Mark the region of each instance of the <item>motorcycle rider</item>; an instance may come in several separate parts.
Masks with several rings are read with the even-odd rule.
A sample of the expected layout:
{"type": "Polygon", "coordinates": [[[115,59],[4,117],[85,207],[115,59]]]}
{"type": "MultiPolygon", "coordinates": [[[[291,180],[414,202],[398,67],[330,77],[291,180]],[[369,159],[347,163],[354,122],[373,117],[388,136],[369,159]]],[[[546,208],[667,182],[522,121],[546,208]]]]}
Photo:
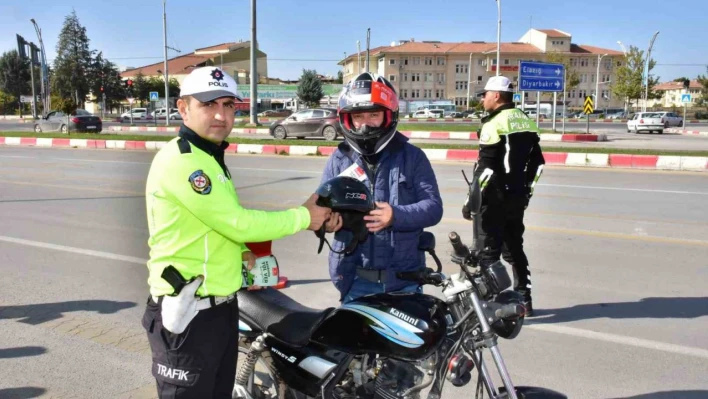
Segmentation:
{"type": "Polygon", "coordinates": [[[340,301],[347,302],[368,294],[397,291],[422,292],[418,284],[398,279],[395,273],[425,269],[425,254],[417,249],[419,236],[424,228],[437,224],[442,218],[443,207],[434,171],[424,152],[396,130],[399,112],[398,97],[392,84],[383,77],[367,72],[357,76],[345,85],[339,97],[338,106],[339,120],[345,139],[330,157],[323,173],[322,183],[341,174],[357,178],[368,185],[377,207],[364,217],[369,234],[366,240],[360,243],[352,254],[346,255],[340,253],[350,238],[350,232],[342,230],[342,216],[334,211],[326,225],[327,232],[336,232],[333,246],[329,256],[329,270],[332,281],[341,294],[340,301]]]}
{"type": "MultiPolygon", "coordinates": [[[[522,111],[514,107],[513,98],[514,90],[512,82],[508,78],[501,76],[496,76],[489,79],[484,90],[483,105],[489,115],[481,120],[479,160],[474,173],[482,189],[482,204],[480,212],[474,219],[479,235],[477,241],[481,266],[489,265],[499,260],[500,256],[513,266],[514,282],[514,290],[522,294],[528,317],[533,313],[531,292],[532,286],[528,260],[523,249],[523,235],[525,228],[523,222],[524,213],[533,194],[534,188],[542,172],[545,162],[539,143],[540,139],[538,125],[522,111]]],[[[470,219],[468,204],[463,205],[463,217],[470,219]]]]}

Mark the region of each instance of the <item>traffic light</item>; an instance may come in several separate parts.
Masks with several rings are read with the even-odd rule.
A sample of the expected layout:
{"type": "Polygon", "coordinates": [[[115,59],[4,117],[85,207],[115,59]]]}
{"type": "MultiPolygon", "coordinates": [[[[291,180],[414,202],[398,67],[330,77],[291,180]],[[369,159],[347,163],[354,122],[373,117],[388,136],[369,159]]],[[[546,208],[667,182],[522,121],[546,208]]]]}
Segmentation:
{"type": "Polygon", "coordinates": [[[41,52],[39,48],[33,43],[29,43],[30,49],[30,55],[31,63],[34,65],[41,65],[41,52]]]}
{"type": "Polygon", "coordinates": [[[27,53],[26,55],[25,45],[27,45],[27,42],[25,41],[23,37],[18,34],[16,34],[18,47],[18,52],[21,59],[27,59],[27,53]]]}

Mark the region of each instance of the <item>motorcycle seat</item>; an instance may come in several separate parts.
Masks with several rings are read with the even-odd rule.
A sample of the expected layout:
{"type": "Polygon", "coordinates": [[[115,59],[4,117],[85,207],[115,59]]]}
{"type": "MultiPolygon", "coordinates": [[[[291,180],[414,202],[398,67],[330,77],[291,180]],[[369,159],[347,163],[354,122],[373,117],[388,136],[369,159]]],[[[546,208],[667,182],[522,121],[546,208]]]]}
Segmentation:
{"type": "Polygon", "coordinates": [[[333,307],[325,309],[313,309],[300,304],[276,289],[265,289],[261,290],[251,291],[242,290],[238,292],[238,306],[240,315],[274,337],[292,346],[298,347],[307,345],[313,333],[321,323],[334,309],[333,307]]]}

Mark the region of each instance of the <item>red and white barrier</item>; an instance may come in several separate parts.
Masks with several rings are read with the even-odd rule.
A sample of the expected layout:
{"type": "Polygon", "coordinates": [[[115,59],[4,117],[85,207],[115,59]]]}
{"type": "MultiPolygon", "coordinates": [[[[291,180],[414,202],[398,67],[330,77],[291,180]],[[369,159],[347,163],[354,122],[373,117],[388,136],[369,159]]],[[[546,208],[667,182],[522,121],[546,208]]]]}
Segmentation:
{"type": "MultiPolygon", "coordinates": [[[[580,167],[652,169],[663,170],[708,171],[708,157],[641,155],[578,153],[574,152],[563,153],[543,152],[547,165],[556,165],[580,167]]],[[[70,139],[56,138],[0,137],[0,145],[13,146],[29,146],[53,148],[78,148],[101,149],[138,150],[155,151],[160,149],[167,143],[152,141],[70,139]]],[[[328,156],[335,151],[337,147],[323,146],[308,146],[241,144],[231,143],[227,149],[226,153],[247,154],[264,154],[317,155],[328,156]]],[[[431,161],[477,161],[479,150],[453,149],[422,149],[431,161]]]]}

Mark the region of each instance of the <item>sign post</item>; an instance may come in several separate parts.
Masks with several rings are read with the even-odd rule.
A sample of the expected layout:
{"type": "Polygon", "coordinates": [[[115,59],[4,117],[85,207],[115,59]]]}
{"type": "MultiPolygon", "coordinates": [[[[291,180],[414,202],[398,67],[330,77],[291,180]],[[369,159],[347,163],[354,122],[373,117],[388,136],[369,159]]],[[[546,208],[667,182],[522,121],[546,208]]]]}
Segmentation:
{"type": "Polygon", "coordinates": [[[686,114],[687,104],[692,102],[692,95],[690,94],[682,94],[682,102],[684,106],[684,110],[682,124],[684,129],[686,125],[686,114]]]}
{"type": "Polygon", "coordinates": [[[589,134],[590,116],[594,111],[594,106],[593,97],[591,96],[586,96],[584,103],[584,112],[587,116],[587,134],[589,134]]]}
{"type": "Polygon", "coordinates": [[[157,119],[158,115],[157,114],[156,103],[159,99],[159,93],[156,91],[153,91],[149,92],[149,99],[151,103],[151,105],[153,109],[153,117],[155,126],[157,126],[157,119]]]}
{"type": "Polygon", "coordinates": [[[127,99],[130,105],[129,111],[130,113],[130,121],[131,127],[133,124],[133,118],[132,109],[132,105],[134,101],[134,98],[131,97],[127,98],[127,99]]]}
{"type": "MultiPolygon", "coordinates": [[[[540,119],[540,104],[542,92],[552,92],[554,93],[563,92],[565,88],[565,66],[561,64],[521,61],[519,68],[519,91],[537,91],[537,124],[540,119]]],[[[555,132],[555,100],[552,110],[553,114],[553,128],[555,132]]]]}

